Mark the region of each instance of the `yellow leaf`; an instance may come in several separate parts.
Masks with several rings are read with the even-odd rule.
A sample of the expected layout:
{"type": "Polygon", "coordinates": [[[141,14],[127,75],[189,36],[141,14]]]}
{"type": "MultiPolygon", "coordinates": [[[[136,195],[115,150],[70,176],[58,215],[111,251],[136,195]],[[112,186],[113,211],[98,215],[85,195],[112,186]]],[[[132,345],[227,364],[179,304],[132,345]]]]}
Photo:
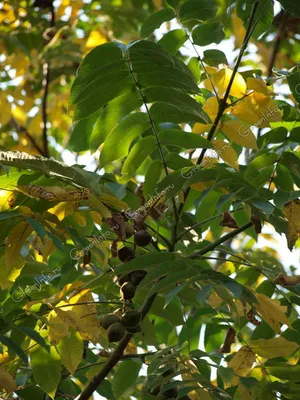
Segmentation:
{"type": "MultiPolygon", "coordinates": [[[[251,102],[249,102],[248,98],[246,98],[234,105],[235,106],[231,109],[232,115],[245,122],[250,125],[254,125],[258,123],[259,119],[260,119],[256,112],[253,108],[251,102]]],[[[261,120],[260,128],[269,127],[269,122],[266,120],[262,121],[261,120]]]]}
{"type": "Polygon", "coordinates": [[[0,190],[0,210],[3,211],[14,207],[15,203],[16,196],[14,192],[12,192],[4,190],[0,190]]]}
{"type": "Polygon", "coordinates": [[[57,350],[61,358],[63,364],[68,370],[72,374],[75,372],[82,358],[83,350],[83,341],[79,333],[75,331],[72,331],[69,337],[65,336],[59,342],[57,346],[57,350]]]}
{"type": "Polygon", "coordinates": [[[245,31],[246,33],[243,23],[243,21],[239,18],[237,16],[235,11],[232,15],[231,22],[232,20],[232,27],[234,35],[234,40],[235,48],[239,48],[241,47],[243,42],[243,38],[245,37],[245,31]]]}
{"type": "Polygon", "coordinates": [[[72,0],[62,0],[60,4],[60,5],[56,11],[56,16],[59,20],[65,13],[66,8],[70,5],[71,1],[72,0]]]}
{"type": "Polygon", "coordinates": [[[24,186],[17,186],[17,189],[23,193],[33,198],[37,198],[55,202],[76,201],[85,200],[89,199],[92,193],[90,189],[83,188],[81,189],[67,188],[63,188],[55,186],[51,187],[52,186],[46,186],[44,187],[36,185],[30,185],[32,184],[24,186]]]}
{"type": "Polygon", "coordinates": [[[235,393],[234,398],[234,400],[253,400],[255,399],[252,395],[250,391],[241,383],[239,383],[237,390],[235,393]]]}
{"type": "Polygon", "coordinates": [[[279,108],[270,97],[258,92],[254,92],[248,96],[244,99],[236,104],[234,106],[231,111],[233,115],[239,119],[259,128],[269,127],[271,122],[281,121],[281,114],[279,108]]]}
{"type": "Polygon", "coordinates": [[[109,209],[94,195],[91,195],[89,199],[85,201],[88,206],[95,211],[97,211],[103,218],[107,218],[111,217],[111,213],[109,209]]]}
{"type": "Polygon", "coordinates": [[[271,95],[272,94],[272,90],[271,92],[263,79],[259,79],[250,77],[247,80],[247,86],[249,90],[253,90],[257,92],[262,93],[267,96],[271,95]]]}
{"type": "Polygon", "coordinates": [[[29,124],[28,129],[31,135],[32,133],[33,137],[35,135],[40,135],[42,131],[42,120],[41,113],[38,114],[32,119],[29,124]]]}
{"type": "Polygon", "coordinates": [[[101,224],[103,220],[102,215],[101,216],[98,212],[94,211],[90,211],[90,214],[93,221],[99,225],[101,225],[101,224]]]}
{"type": "Polygon", "coordinates": [[[188,395],[191,400],[213,400],[212,396],[209,393],[209,392],[203,389],[198,381],[194,378],[193,374],[198,374],[199,372],[196,366],[193,361],[188,358],[182,355],[181,360],[183,361],[180,365],[180,369],[185,370],[185,372],[181,373],[182,379],[190,382],[186,383],[187,386],[193,386],[193,387],[197,386],[199,387],[195,390],[191,391],[188,395]],[[189,371],[186,371],[188,367],[189,371]]]}
{"type": "Polygon", "coordinates": [[[2,284],[4,280],[14,282],[16,278],[20,275],[22,266],[24,265],[24,260],[20,253],[21,248],[29,236],[33,231],[33,227],[24,221],[21,221],[10,233],[7,239],[7,244],[5,254],[5,272],[4,277],[1,273],[0,284],[2,284]]]}
{"type": "Polygon", "coordinates": [[[235,143],[247,148],[253,149],[257,149],[256,139],[251,129],[241,122],[237,120],[228,120],[221,125],[221,129],[227,136],[231,140],[235,143]]]}
{"type": "Polygon", "coordinates": [[[74,0],[72,4],[72,9],[70,17],[70,22],[72,23],[76,20],[78,12],[82,7],[84,3],[84,1],[82,0],[74,0]]]}
{"type": "Polygon", "coordinates": [[[218,156],[224,160],[227,164],[238,170],[239,170],[238,158],[237,154],[233,148],[227,143],[223,141],[219,140],[215,140],[211,142],[216,151],[218,156]]]}
{"type": "Polygon", "coordinates": [[[282,306],[278,300],[272,299],[265,295],[260,293],[255,293],[256,297],[258,301],[258,304],[255,304],[255,307],[261,316],[268,325],[277,333],[281,333],[280,328],[280,323],[290,326],[290,322],[287,317],[285,313],[286,313],[287,307],[286,306],[282,306]]]}
{"type": "Polygon", "coordinates": [[[116,208],[123,210],[128,208],[128,205],[124,202],[115,196],[105,193],[104,193],[99,196],[99,198],[100,200],[109,207],[116,208]]]}
{"type": "Polygon", "coordinates": [[[11,374],[4,369],[4,368],[0,366],[0,389],[4,389],[7,392],[11,392],[17,389],[17,386],[15,381],[11,374]]]}
{"type": "Polygon", "coordinates": [[[202,108],[208,115],[212,121],[214,121],[217,115],[219,108],[219,104],[217,99],[216,96],[211,96],[213,97],[209,97],[205,102],[202,108]]]}
{"type": "Polygon", "coordinates": [[[224,301],[214,290],[209,297],[209,304],[210,304],[212,308],[219,308],[220,306],[224,301]]]}
{"type": "Polygon", "coordinates": [[[27,120],[27,116],[23,110],[18,106],[14,106],[14,108],[12,110],[12,115],[14,119],[15,119],[18,124],[23,126],[25,125],[27,120]]]}
{"type": "Polygon", "coordinates": [[[202,191],[206,190],[207,186],[200,182],[198,182],[193,184],[192,183],[191,188],[198,191],[202,191]]]}
{"type": "Polygon", "coordinates": [[[193,128],[192,132],[199,134],[200,133],[204,133],[209,132],[212,126],[212,124],[206,124],[196,123],[193,128]]]}
{"type": "Polygon", "coordinates": [[[137,346],[135,340],[131,339],[126,348],[124,352],[126,354],[137,354],[137,346]]]}
{"type": "Polygon", "coordinates": [[[287,237],[288,247],[291,252],[296,242],[300,236],[300,200],[296,199],[288,203],[284,206],[284,214],[288,222],[288,227],[286,237],[287,237]]]}
{"type": "Polygon", "coordinates": [[[276,337],[278,338],[267,339],[263,339],[253,340],[249,342],[249,345],[255,353],[262,357],[266,358],[283,357],[287,357],[296,351],[299,347],[297,343],[289,341],[282,337],[276,337]]]}
{"type": "MultiPolygon", "coordinates": [[[[218,93],[221,98],[223,97],[225,93],[231,78],[233,71],[227,67],[226,67],[211,76],[211,80],[218,93]]],[[[236,73],[230,91],[230,95],[234,96],[239,98],[244,96],[246,92],[246,83],[243,77],[238,73],[236,73]]]]}
{"type": "Polygon", "coordinates": [[[0,124],[3,126],[10,122],[11,116],[11,105],[7,100],[6,96],[4,92],[3,91],[0,95],[0,106],[1,110],[0,117],[0,124]]]}
{"type": "Polygon", "coordinates": [[[41,255],[43,256],[42,259],[45,260],[46,260],[51,253],[55,250],[55,246],[52,240],[47,236],[44,236],[42,239],[41,237],[37,235],[33,240],[32,245],[35,250],[41,255]]]}
{"type": "Polygon", "coordinates": [[[249,347],[245,346],[243,346],[233,357],[228,364],[228,368],[232,368],[234,371],[235,375],[232,379],[231,382],[226,384],[226,387],[236,386],[237,385],[239,381],[239,377],[237,376],[241,376],[243,377],[247,376],[251,369],[253,364],[255,361],[255,355],[249,347]]]}
{"type": "Polygon", "coordinates": [[[70,335],[69,326],[56,312],[56,311],[52,310],[48,315],[48,330],[49,328],[48,335],[49,341],[54,345],[59,343],[62,338],[70,335]]]}
{"type": "Polygon", "coordinates": [[[99,320],[97,318],[98,313],[97,308],[95,304],[87,304],[75,306],[73,305],[77,303],[88,302],[93,302],[94,300],[92,295],[90,289],[83,289],[80,293],[75,295],[70,298],[69,303],[72,307],[71,308],[76,314],[80,321],[80,325],[79,330],[83,339],[86,340],[90,340],[94,343],[97,343],[99,338],[100,330],[99,320]]]}
{"type": "Polygon", "coordinates": [[[235,310],[233,310],[233,316],[234,318],[241,317],[246,317],[246,314],[250,311],[251,307],[247,302],[245,305],[238,299],[235,302],[235,310]]]}
{"type": "Polygon", "coordinates": [[[75,201],[73,202],[62,202],[56,205],[52,208],[48,210],[51,213],[57,216],[57,217],[60,221],[64,219],[67,216],[73,213],[77,210],[79,204],[77,204],[79,203],[75,201]]]}
{"type": "Polygon", "coordinates": [[[107,42],[107,38],[98,30],[95,30],[91,31],[86,43],[86,48],[89,49],[90,49],[105,43],[107,42]]]}
{"type": "Polygon", "coordinates": [[[74,219],[75,219],[80,226],[85,227],[87,222],[86,217],[85,217],[84,213],[77,212],[73,214],[74,219]]]}

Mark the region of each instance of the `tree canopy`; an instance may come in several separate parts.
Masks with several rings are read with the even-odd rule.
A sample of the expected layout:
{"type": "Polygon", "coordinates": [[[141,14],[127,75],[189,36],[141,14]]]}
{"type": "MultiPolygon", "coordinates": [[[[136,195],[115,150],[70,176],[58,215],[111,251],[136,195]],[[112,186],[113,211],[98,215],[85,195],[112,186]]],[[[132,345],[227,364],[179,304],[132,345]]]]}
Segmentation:
{"type": "Polygon", "coordinates": [[[300,217],[300,43],[300,0],[11,0],[0,2],[0,43],[1,47],[0,100],[0,397],[7,400],[122,399],[245,400],[300,399],[300,288],[299,255],[300,217]],[[299,264],[290,265],[283,255],[290,251],[299,264]]]}

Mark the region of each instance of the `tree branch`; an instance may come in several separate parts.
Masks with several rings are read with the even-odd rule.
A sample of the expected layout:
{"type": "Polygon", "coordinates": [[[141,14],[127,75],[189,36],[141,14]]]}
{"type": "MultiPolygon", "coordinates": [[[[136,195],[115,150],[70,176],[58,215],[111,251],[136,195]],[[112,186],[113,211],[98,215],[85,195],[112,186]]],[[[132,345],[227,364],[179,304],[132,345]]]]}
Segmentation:
{"type": "MultiPolygon", "coordinates": [[[[93,378],[76,400],[88,400],[93,393],[113,369],[122,357],[125,350],[133,335],[127,333],[123,339],[118,344],[101,370],[93,378]]],[[[224,111],[226,107],[226,102],[229,95],[234,78],[245,49],[250,39],[252,26],[259,3],[258,0],[254,5],[252,11],[247,30],[243,44],[229,83],[223,99],[219,102],[219,111],[208,136],[208,140],[211,140],[224,111]]],[[[196,258],[213,250],[223,242],[252,226],[252,220],[246,224],[235,230],[229,233],[190,256],[192,258],[196,258]]],[[[146,299],[141,309],[142,319],[143,320],[149,311],[158,293],[156,293],[146,299]]],[[[156,129],[148,110],[151,125],[156,139],[158,139],[156,129]]],[[[197,162],[198,166],[202,161],[205,155],[206,149],[203,149],[197,162]]],[[[158,142],[158,147],[161,153],[166,174],[168,174],[166,164],[164,160],[164,156],[160,147],[160,143],[158,142]]],[[[184,206],[183,202],[180,207],[180,212],[176,210],[176,204],[175,207],[175,217],[178,218],[184,206]]],[[[185,193],[184,201],[185,201],[190,190],[190,186],[185,193]]],[[[143,99],[143,94],[138,85],[137,86],[143,99]]],[[[175,244],[173,241],[173,247],[175,244]]]]}
{"type": "MultiPolygon", "coordinates": [[[[50,69],[49,62],[45,62],[43,66],[43,86],[42,109],[42,127],[43,149],[43,153],[42,153],[44,157],[49,157],[49,151],[47,131],[47,121],[48,117],[47,112],[47,106],[49,89],[50,79],[50,69]]],[[[50,11],[51,14],[50,27],[54,27],[55,25],[55,13],[53,5],[52,4],[50,11]]]]}
{"type": "Polygon", "coordinates": [[[37,151],[42,155],[44,154],[42,149],[35,140],[24,126],[18,125],[16,121],[14,119],[10,119],[12,124],[15,128],[17,132],[23,133],[32,144],[37,151]]]}
{"type": "Polygon", "coordinates": [[[228,240],[229,239],[244,231],[253,225],[253,221],[249,221],[249,222],[236,229],[233,231],[226,234],[214,242],[206,246],[202,249],[190,255],[189,258],[190,258],[194,259],[211,251],[212,251],[221,244],[228,240]]]}

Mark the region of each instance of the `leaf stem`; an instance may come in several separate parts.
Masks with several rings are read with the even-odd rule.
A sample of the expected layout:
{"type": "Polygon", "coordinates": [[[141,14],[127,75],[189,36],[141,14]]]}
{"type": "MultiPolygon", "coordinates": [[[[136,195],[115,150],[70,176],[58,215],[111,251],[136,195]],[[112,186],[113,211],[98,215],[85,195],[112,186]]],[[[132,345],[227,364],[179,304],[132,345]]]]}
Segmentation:
{"type": "MultiPolygon", "coordinates": [[[[141,86],[135,76],[129,56],[127,54],[127,60],[130,73],[140,95],[144,105],[148,116],[152,131],[154,135],[160,155],[162,161],[166,176],[169,175],[165,158],[160,141],[159,141],[157,129],[154,122],[149,109],[147,101],[142,90],[141,86]]],[[[179,216],[176,205],[174,197],[171,198],[175,219],[173,227],[178,225],[179,220],[179,216]]],[[[176,241],[176,230],[174,227],[172,230],[172,238],[171,245],[169,245],[169,252],[173,252],[176,241]]]]}

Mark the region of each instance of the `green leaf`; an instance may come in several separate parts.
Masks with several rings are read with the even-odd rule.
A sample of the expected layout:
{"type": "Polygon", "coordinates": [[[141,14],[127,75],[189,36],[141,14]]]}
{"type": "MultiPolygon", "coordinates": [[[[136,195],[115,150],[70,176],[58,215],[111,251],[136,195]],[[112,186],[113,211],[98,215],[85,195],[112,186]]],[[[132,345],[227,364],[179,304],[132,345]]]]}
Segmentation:
{"type": "Polygon", "coordinates": [[[231,368],[226,368],[221,366],[219,367],[218,368],[218,373],[219,375],[222,379],[225,385],[231,381],[234,375],[234,370],[231,368]]]}
{"type": "Polygon", "coordinates": [[[54,346],[51,346],[49,354],[46,350],[39,346],[35,346],[31,352],[31,360],[33,375],[37,384],[53,399],[54,399],[57,388],[60,382],[61,378],[62,367],[61,360],[54,346]]]}
{"type": "Polygon", "coordinates": [[[276,153],[268,153],[257,156],[252,162],[251,160],[250,164],[247,167],[244,174],[244,178],[248,180],[250,179],[248,178],[254,177],[257,173],[259,171],[263,168],[267,166],[273,165],[277,160],[278,157],[276,153]]]}
{"type": "Polygon", "coordinates": [[[172,7],[175,8],[180,4],[181,0],[166,0],[167,4],[168,4],[172,7]]]}
{"type": "Polygon", "coordinates": [[[269,374],[281,379],[290,381],[295,382],[299,381],[300,367],[300,365],[290,365],[277,362],[279,363],[272,363],[272,365],[266,365],[265,367],[269,373],[269,374]]]}
{"type": "Polygon", "coordinates": [[[203,21],[212,18],[216,15],[218,8],[214,0],[189,0],[182,4],[179,10],[179,15],[180,19],[184,22],[191,20],[198,20],[203,21]]]}
{"type": "Polygon", "coordinates": [[[225,37],[224,28],[222,24],[218,22],[213,22],[211,23],[207,23],[199,25],[193,30],[192,35],[194,44],[201,46],[205,46],[210,44],[213,43],[219,44],[224,38],[225,37]]]}
{"type": "Polygon", "coordinates": [[[157,193],[164,194],[166,195],[166,198],[170,198],[176,195],[183,187],[187,182],[187,178],[184,174],[182,170],[180,170],[172,173],[167,176],[157,183],[156,187],[157,193]]]}
{"type": "Polygon", "coordinates": [[[144,196],[148,196],[155,188],[156,184],[160,179],[163,170],[163,166],[161,160],[154,160],[149,166],[146,173],[145,178],[145,180],[143,188],[143,192],[144,196]]]}
{"type": "Polygon", "coordinates": [[[98,183],[98,181],[93,174],[84,170],[77,166],[68,166],[61,162],[40,156],[30,155],[24,152],[12,151],[5,152],[0,150],[0,164],[12,166],[19,168],[27,169],[41,172],[47,176],[54,177],[70,184],[76,184],[87,188],[91,188],[98,193],[102,193],[101,187],[98,183]]]}
{"type": "Polygon", "coordinates": [[[114,128],[105,141],[100,155],[100,164],[101,168],[102,168],[109,163],[120,158],[125,157],[128,153],[130,145],[135,138],[141,135],[149,126],[148,117],[146,114],[138,112],[130,115],[121,121],[115,129],[114,128]]]}
{"type": "Polygon", "coordinates": [[[110,74],[109,79],[105,80],[105,77],[102,77],[104,81],[100,83],[95,82],[92,90],[89,91],[89,95],[77,104],[74,113],[74,121],[78,121],[82,119],[86,118],[93,114],[104,106],[110,101],[119,96],[131,90],[132,86],[132,78],[129,72],[125,71],[123,72],[119,72],[112,74],[110,74]]]}
{"type": "Polygon", "coordinates": [[[57,350],[61,358],[62,363],[68,370],[72,374],[75,372],[82,358],[83,350],[83,341],[79,333],[72,330],[70,336],[65,336],[61,338],[57,346],[57,350]]]}
{"type": "Polygon", "coordinates": [[[228,61],[225,54],[222,51],[218,50],[212,49],[210,50],[206,50],[203,52],[204,58],[204,62],[210,66],[214,66],[218,67],[219,64],[227,64],[228,66],[228,61]]]}
{"type": "Polygon", "coordinates": [[[279,0],[279,2],[285,11],[300,18],[300,5],[298,1],[299,0],[279,0]]]}
{"type": "Polygon", "coordinates": [[[197,148],[212,148],[211,143],[206,139],[194,133],[186,132],[180,130],[172,129],[166,129],[159,132],[158,136],[159,140],[162,145],[172,145],[188,149],[197,148]]]}
{"type": "Polygon", "coordinates": [[[123,360],[116,369],[113,376],[112,381],[112,388],[115,396],[118,399],[124,396],[126,396],[126,392],[129,388],[135,384],[139,374],[142,365],[141,362],[132,360],[123,360]]]}
{"type": "Polygon", "coordinates": [[[95,83],[108,79],[105,74],[109,74],[113,71],[126,71],[128,70],[126,62],[123,58],[121,49],[114,43],[112,42],[101,45],[95,48],[90,52],[86,56],[81,64],[76,77],[71,88],[69,103],[71,105],[82,101],[89,96],[89,90],[95,90],[95,83]]]}
{"type": "Polygon", "coordinates": [[[96,121],[97,115],[92,115],[92,116],[86,119],[82,120],[77,123],[72,131],[69,142],[69,145],[73,151],[77,152],[84,151],[88,150],[89,148],[90,137],[93,130],[93,127],[96,121]]]}
{"type": "Polygon", "coordinates": [[[173,10],[170,8],[166,8],[168,9],[164,9],[160,10],[146,18],[146,19],[143,23],[141,29],[141,36],[145,38],[149,36],[166,21],[170,21],[171,19],[175,18],[175,14],[173,10]]]}
{"type": "Polygon", "coordinates": [[[293,142],[300,143],[300,127],[298,127],[293,129],[292,129],[289,136],[288,140],[293,142]]]}
{"type": "Polygon", "coordinates": [[[170,54],[175,55],[177,52],[183,45],[188,39],[188,36],[184,30],[180,29],[176,29],[168,32],[157,42],[161,47],[170,53],[170,54]]]}
{"type": "Polygon", "coordinates": [[[135,173],[137,169],[142,163],[146,158],[148,156],[155,150],[157,146],[156,141],[154,136],[148,136],[141,139],[131,148],[130,152],[123,165],[122,174],[126,175],[126,179],[131,178],[135,173]]]}
{"type": "Polygon", "coordinates": [[[158,264],[175,261],[175,260],[182,259],[182,255],[175,253],[151,253],[153,254],[148,254],[136,257],[136,258],[125,264],[120,265],[117,269],[117,274],[126,274],[133,271],[140,269],[148,270],[154,267],[158,264]]]}
{"type": "Polygon", "coordinates": [[[300,67],[298,66],[297,66],[293,68],[287,76],[287,80],[292,93],[295,99],[299,104],[300,102],[300,67]]]}
{"type": "MultiPolygon", "coordinates": [[[[201,275],[200,274],[199,268],[193,267],[187,262],[181,261],[181,265],[178,264],[179,270],[173,270],[172,265],[170,270],[169,268],[169,273],[167,273],[166,277],[162,279],[154,285],[150,291],[149,296],[175,286],[179,284],[184,282],[190,278],[194,278],[201,275]]],[[[152,283],[154,283],[157,278],[152,277],[152,283]]],[[[139,285],[138,291],[142,289],[139,285]]],[[[145,279],[149,277],[147,275],[145,279]]]]}
{"type": "MultiPolygon", "coordinates": [[[[256,15],[259,16],[256,26],[252,34],[253,37],[257,40],[260,35],[267,31],[272,24],[274,15],[273,2],[267,2],[269,3],[260,2],[257,11],[256,15]]],[[[236,10],[237,8],[237,16],[243,20],[245,28],[247,26],[248,22],[254,2],[250,2],[243,0],[238,0],[236,10]]]]}
{"type": "Polygon", "coordinates": [[[8,337],[1,335],[0,336],[0,343],[4,344],[10,350],[17,355],[23,360],[26,365],[28,365],[28,358],[24,352],[21,347],[20,347],[15,343],[8,337]]]}
{"type": "Polygon", "coordinates": [[[164,103],[159,103],[159,102],[152,105],[151,110],[151,114],[153,118],[156,122],[171,122],[176,124],[186,122],[204,122],[203,116],[195,116],[195,114],[192,110],[192,113],[187,106],[182,107],[164,103]]]}
{"type": "Polygon", "coordinates": [[[50,348],[49,349],[49,345],[47,345],[44,339],[38,332],[33,329],[29,327],[25,327],[18,325],[14,325],[14,328],[17,330],[22,332],[25,336],[29,337],[38,344],[42,347],[47,351],[49,352],[50,348]]]}
{"type": "MultiPolygon", "coordinates": [[[[206,115],[203,111],[201,105],[195,100],[185,93],[180,90],[176,89],[170,88],[166,91],[161,87],[152,87],[144,90],[144,95],[147,103],[154,103],[158,102],[160,104],[151,106],[151,113],[153,117],[156,121],[162,107],[167,109],[168,105],[173,107],[169,109],[174,111],[176,118],[180,123],[181,120],[188,121],[194,121],[203,122],[207,119],[206,115]]],[[[163,119],[164,122],[171,121],[172,117],[170,114],[166,113],[163,119]]]]}
{"type": "Polygon", "coordinates": [[[185,278],[199,273],[199,268],[192,268],[192,261],[188,259],[184,258],[180,258],[173,261],[164,262],[160,264],[155,266],[150,270],[148,272],[146,276],[138,286],[138,291],[146,287],[155,282],[157,283],[151,292],[152,293],[156,292],[160,289],[161,289],[173,284],[178,278],[178,283],[180,283],[179,279],[183,277],[185,278]],[[166,276],[162,281],[156,282],[156,281],[160,278],[166,276]]]}
{"type": "Polygon", "coordinates": [[[90,138],[90,150],[93,152],[97,150],[99,146],[103,143],[108,136],[122,118],[131,112],[141,107],[143,103],[141,98],[139,94],[133,89],[129,92],[124,94],[118,97],[113,100],[103,108],[102,107],[101,113],[96,122],[90,138]]]}

